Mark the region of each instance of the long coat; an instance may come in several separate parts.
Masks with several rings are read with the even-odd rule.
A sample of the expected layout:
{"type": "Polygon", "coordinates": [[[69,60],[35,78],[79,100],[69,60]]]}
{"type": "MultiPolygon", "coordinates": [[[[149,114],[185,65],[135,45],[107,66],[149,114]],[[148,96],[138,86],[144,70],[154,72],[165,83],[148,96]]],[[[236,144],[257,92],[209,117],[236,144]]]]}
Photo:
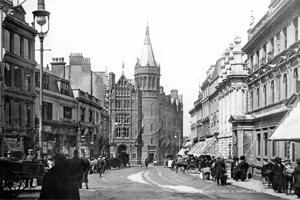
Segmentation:
{"type": "Polygon", "coordinates": [[[222,179],[220,178],[222,178],[224,173],[225,173],[226,167],[226,165],[224,161],[222,161],[218,160],[217,162],[216,160],[215,167],[216,178],[222,179]]]}
{"type": "Polygon", "coordinates": [[[237,174],[237,170],[238,162],[237,161],[233,161],[231,164],[231,178],[235,179],[237,174]]]}
{"type": "Polygon", "coordinates": [[[275,163],[275,165],[274,163],[272,167],[273,181],[273,189],[277,191],[281,191],[282,189],[283,177],[283,173],[284,165],[280,163],[275,163]]]}
{"type": "Polygon", "coordinates": [[[294,179],[294,185],[293,185],[295,188],[295,192],[298,197],[300,196],[300,167],[298,166],[297,165],[294,169],[293,175],[294,179]]]}
{"type": "Polygon", "coordinates": [[[42,189],[41,190],[40,197],[39,199],[72,199],[77,200],[75,199],[80,199],[79,190],[78,183],[77,185],[76,178],[77,178],[75,174],[70,166],[66,164],[66,165],[55,166],[50,169],[45,175],[43,179],[42,189]]]}

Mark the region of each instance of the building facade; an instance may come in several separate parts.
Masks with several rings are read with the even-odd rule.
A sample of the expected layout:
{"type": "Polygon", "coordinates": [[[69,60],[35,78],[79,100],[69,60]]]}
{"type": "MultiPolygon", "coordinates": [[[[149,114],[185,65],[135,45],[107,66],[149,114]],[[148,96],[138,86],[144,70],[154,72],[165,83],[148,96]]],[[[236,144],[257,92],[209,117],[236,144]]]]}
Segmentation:
{"type": "Polygon", "coordinates": [[[2,154],[8,150],[13,151],[13,156],[21,158],[27,149],[36,147],[32,139],[36,136],[35,117],[35,100],[36,100],[34,71],[36,66],[35,52],[31,50],[35,47],[35,38],[37,34],[36,30],[27,23],[26,24],[25,17],[26,13],[21,5],[14,6],[12,1],[2,0],[0,2],[3,7],[0,11],[4,16],[3,21],[1,18],[1,29],[3,26],[3,30],[0,34],[1,40],[1,64],[0,91],[1,95],[0,104],[0,118],[1,122],[0,127],[0,134],[1,152],[2,154]]]}
{"type": "Polygon", "coordinates": [[[242,49],[248,56],[247,67],[250,73],[246,81],[248,88],[248,93],[247,110],[246,115],[240,116],[232,116],[231,122],[237,135],[242,140],[238,140],[238,145],[242,147],[241,143],[250,143],[245,149],[238,149],[238,154],[246,154],[249,161],[257,167],[253,169],[253,175],[259,175],[260,171],[258,167],[278,156],[284,159],[288,158],[295,162],[296,156],[295,151],[300,148],[298,143],[283,141],[269,141],[269,138],[275,128],[289,109],[286,105],[289,99],[295,92],[299,92],[299,63],[298,59],[299,51],[299,30],[300,2],[292,0],[288,1],[276,0],[272,0],[269,6],[268,12],[259,20],[257,24],[253,24],[248,31],[248,41],[242,49]],[[245,141],[244,137],[249,138],[245,141]]]}

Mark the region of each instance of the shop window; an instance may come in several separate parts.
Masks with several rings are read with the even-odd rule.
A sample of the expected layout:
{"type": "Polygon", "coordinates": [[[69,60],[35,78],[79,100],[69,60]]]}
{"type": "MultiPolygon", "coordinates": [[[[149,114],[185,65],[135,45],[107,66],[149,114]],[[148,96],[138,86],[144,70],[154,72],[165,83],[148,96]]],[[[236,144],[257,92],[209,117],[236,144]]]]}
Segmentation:
{"type": "Polygon", "coordinates": [[[64,115],[63,114],[64,118],[68,119],[72,119],[72,108],[70,107],[64,107],[64,113],[63,111],[64,115]]]}
{"type": "Polygon", "coordinates": [[[52,103],[44,102],[43,103],[43,119],[48,120],[52,120],[52,116],[53,108],[52,103]]]}

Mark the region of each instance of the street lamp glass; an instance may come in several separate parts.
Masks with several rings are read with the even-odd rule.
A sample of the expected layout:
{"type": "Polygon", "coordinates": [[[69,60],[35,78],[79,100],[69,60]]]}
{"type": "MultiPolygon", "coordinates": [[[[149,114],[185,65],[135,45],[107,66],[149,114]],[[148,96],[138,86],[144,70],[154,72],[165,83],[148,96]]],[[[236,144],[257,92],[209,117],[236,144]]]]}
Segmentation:
{"type": "Polygon", "coordinates": [[[47,20],[45,16],[38,16],[36,21],[38,25],[39,24],[41,26],[42,26],[46,24],[47,20]]]}
{"type": "Polygon", "coordinates": [[[177,136],[175,134],[174,138],[177,139],[177,136]]]}

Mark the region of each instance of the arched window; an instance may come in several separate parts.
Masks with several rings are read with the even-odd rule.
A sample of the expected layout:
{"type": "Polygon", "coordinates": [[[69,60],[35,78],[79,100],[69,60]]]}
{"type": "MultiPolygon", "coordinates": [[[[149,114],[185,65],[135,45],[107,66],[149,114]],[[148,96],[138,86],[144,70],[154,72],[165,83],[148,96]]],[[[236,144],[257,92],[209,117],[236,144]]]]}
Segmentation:
{"type": "Polygon", "coordinates": [[[18,55],[19,57],[20,55],[21,49],[20,46],[21,48],[20,41],[20,37],[16,34],[14,34],[14,54],[18,55]]]}
{"type": "Polygon", "coordinates": [[[288,96],[288,87],[287,78],[287,74],[284,74],[283,78],[284,88],[284,96],[285,94],[284,98],[287,98],[288,96]]]}
{"type": "Polygon", "coordinates": [[[7,30],[4,30],[4,42],[3,47],[7,50],[5,51],[10,52],[11,51],[10,44],[11,39],[10,34],[11,33],[7,30]]]}
{"type": "Polygon", "coordinates": [[[276,102],[275,101],[275,95],[274,86],[274,82],[272,79],[271,84],[271,91],[272,99],[272,103],[276,102]]]}

